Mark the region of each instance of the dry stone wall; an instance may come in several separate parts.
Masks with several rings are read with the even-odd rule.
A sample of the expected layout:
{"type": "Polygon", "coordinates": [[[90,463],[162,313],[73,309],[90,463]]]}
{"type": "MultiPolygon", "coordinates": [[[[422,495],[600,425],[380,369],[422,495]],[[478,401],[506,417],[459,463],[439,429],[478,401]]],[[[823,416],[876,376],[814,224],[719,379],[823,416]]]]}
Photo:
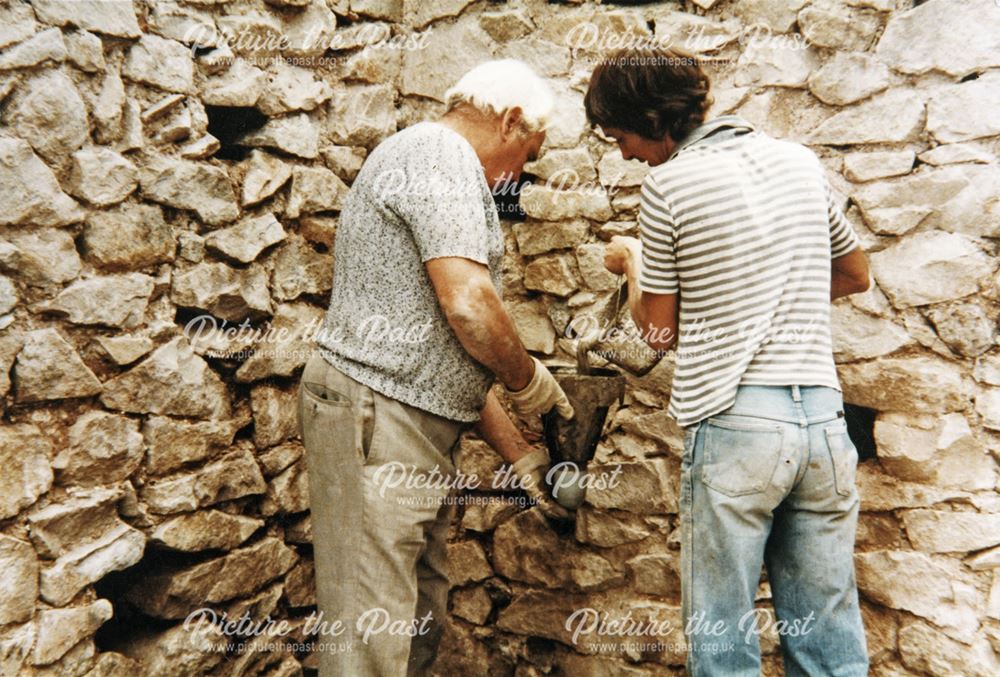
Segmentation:
{"type": "MultiPolygon", "coordinates": [[[[572,355],[561,328],[618,284],[601,266],[601,239],[634,230],[643,169],[587,128],[581,97],[594,62],[607,48],[653,41],[700,53],[713,77],[714,115],[735,111],[774,135],[808,144],[818,153],[871,258],[876,286],[833,307],[836,353],[847,401],[873,410],[877,457],[860,463],[862,506],[856,560],[874,675],[1000,675],[1000,361],[995,328],[1000,291],[995,249],[1000,232],[1000,8],[991,0],[717,0],[616,4],[426,0],[32,0],[0,0],[0,616],[0,673],[7,675],[296,675],[315,666],[315,658],[287,646],[303,639],[314,600],[305,460],[296,432],[295,385],[331,287],[331,251],[339,207],[368,150],[396,130],[441,111],[442,91],[469,67],[492,57],[520,57],[553,81],[560,105],[543,154],[530,170],[540,179],[520,197],[528,220],[506,223],[505,298],[529,349],[551,359],[572,355]],[[285,649],[258,640],[224,652],[198,608],[286,620],[285,649]]],[[[616,488],[591,491],[572,528],[559,530],[501,495],[474,494],[453,526],[451,616],[438,664],[441,675],[681,675],[680,631],[653,647],[568,630],[567,619],[579,610],[679,626],[677,510],[681,433],[665,413],[671,372],[669,359],[644,379],[631,379],[624,405],[615,411],[592,472],[621,472],[616,488]]],[[[488,478],[500,459],[471,437],[460,446],[460,470],[488,478]]],[[[781,673],[774,627],[764,622],[765,674],[781,673]]],[[[769,608],[767,582],[759,590],[761,608],[769,608]]]]}

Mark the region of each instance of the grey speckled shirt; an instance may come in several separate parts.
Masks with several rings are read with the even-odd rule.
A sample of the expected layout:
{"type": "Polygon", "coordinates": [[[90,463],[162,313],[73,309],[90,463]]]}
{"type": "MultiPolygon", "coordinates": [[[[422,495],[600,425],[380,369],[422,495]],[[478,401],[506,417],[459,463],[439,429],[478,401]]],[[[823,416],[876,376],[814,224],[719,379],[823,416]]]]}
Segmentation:
{"type": "Polygon", "coordinates": [[[472,358],[460,344],[442,312],[424,263],[439,257],[463,257],[488,265],[494,286],[500,291],[500,271],[504,246],[496,207],[475,151],[464,138],[448,127],[424,121],[391,136],[373,150],[353,183],[341,213],[335,237],[334,270],[331,301],[319,342],[321,353],[336,369],[390,398],[446,418],[467,422],[477,420],[494,375],[472,358]]]}

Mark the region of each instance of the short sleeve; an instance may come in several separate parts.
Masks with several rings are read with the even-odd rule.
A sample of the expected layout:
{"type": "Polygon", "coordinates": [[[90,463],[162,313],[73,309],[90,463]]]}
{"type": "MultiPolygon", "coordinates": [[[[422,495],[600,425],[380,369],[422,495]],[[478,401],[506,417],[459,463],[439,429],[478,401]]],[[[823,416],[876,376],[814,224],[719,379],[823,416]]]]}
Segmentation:
{"type": "Polygon", "coordinates": [[[676,262],[676,228],[669,205],[660,193],[656,190],[650,177],[648,175],[641,188],[639,217],[638,221],[643,254],[640,278],[640,287],[642,291],[657,294],[675,294],[679,292],[679,283],[676,262]]]}
{"type": "Polygon", "coordinates": [[[413,138],[391,171],[392,179],[384,178],[375,189],[386,206],[408,225],[422,261],[445,257],[463,257],[489,266],[489,224],[488,219],[486,198],[489,194],[481,168],[472,148],[462,148],[464,140],[448,130],[424,134],[413,138]]]}
{"type": "Polygon", "coordinates": [[[860,241],[836,200],[829,182],[824,177],[824,184],[827,200],[828,216],[830,227],[831,259],[835,259],[847,254],[860,246],[860,241]]]}

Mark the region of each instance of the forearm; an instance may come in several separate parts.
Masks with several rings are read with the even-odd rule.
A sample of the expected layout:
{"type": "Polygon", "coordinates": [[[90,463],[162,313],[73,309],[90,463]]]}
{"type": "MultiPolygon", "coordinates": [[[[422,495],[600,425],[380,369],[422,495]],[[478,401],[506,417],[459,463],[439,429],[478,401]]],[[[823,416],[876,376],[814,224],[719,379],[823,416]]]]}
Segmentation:
{"type": "Polygon", "coordinates": [[[654,313],[651,307],[650,295],[644,294],[640,286],[641,260],[641,254],[633,250],[626,263],[624,271],[628,282],[628,303],[633,320],[645,342],[654,350],[663,351],[669,350],[676,342],[676,320],[673,321],[674,326],[654,321],[654,313]]]}
{"type": "Polygon", "coordinates": [[[515,327],[495,291],[482,289],[471,293],[464,299],[445,311],[447,319],[463,348],[476,360],[492,371],[503,384],[512,390],[519,390],[525,387],[533,377],[534,365],[518,336],[515,327]]]}
{"type": "Polygon", "coordinates": [[[485,441],[508,463],[512,463],[531,451],[531,448],[521,432],[513,423],[492,390],[488,393],[486,403],[481,412],[480,418],[475,427],[481,438],[485,441]]]}

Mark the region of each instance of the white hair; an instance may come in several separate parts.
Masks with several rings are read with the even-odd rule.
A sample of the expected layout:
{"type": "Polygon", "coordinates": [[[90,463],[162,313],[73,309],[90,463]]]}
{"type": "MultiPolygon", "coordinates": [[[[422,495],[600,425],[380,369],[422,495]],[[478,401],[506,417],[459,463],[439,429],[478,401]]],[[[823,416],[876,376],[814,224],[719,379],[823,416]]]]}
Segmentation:
{"type": "Polygon", "coordinates": [[[547,127],[555,102],[551,87],[526,64],[516,59],[503,59],[481,63],[462,76],[456,84],[446,91],[445,98],[448,112],[460,104],[467,103],[483,113],[498,115],[516,107],[521,109],[523,123],[529,132],[541,131],[547,127]]]}

